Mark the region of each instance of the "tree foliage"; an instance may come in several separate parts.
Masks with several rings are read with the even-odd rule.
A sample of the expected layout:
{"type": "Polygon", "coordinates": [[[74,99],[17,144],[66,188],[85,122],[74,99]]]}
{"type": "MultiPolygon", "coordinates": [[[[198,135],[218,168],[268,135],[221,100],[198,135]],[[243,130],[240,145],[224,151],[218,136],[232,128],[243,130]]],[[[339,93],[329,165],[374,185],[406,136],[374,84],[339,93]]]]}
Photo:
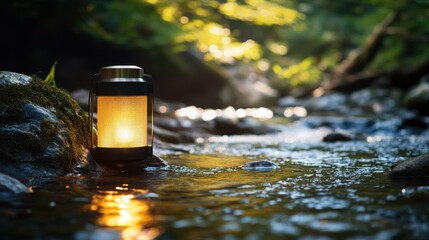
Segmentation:
{"type": "Polygon", "coordinates": [[[346,0],[342,1],[316,0],[172,0],[80,0],[73,1],[23,0],[10,3],[22,13],[42,18],[49,16],[58,20],[62,24],[67,21],[72,24],[65,25],[104,41],[108,41],[126,47],[139,47],[155,53],[161,49],[169,51],[173,54],[183,51],[189,52],[201,59],[219,65],[242,64],[253,65],[255,69],[269,77],[273,85],[285,90],[301,86],[315,87],[324,79],[353,51],[359,51],[374,28],[395,10],[400,12],[398,19],[386,29],[385,36],[377,53],[365,66],[364,71],[374,72],[415,65],[427,59],[429,55],[428,43],[429,39],[429,2],[424,0],[389,1],[381,0],[346,0]],[[63,16],[66,9],[70,14],[63,16]],[[47,10],[42,6],[49,6],[47,10]]]}
{"type": "Polygon", "coordinates": [[[147,48],[168,46],[172,44],[172,40],[180,33],[180,29],[176,26],[162,19],[155,10],[154,6],[148,4],[144,4],[140,1],[134,0],[128,0],[126,1],[89,1],[86,5],[86,13],[80,24],[82,30],[96,37],[121,45],[126,46],[147,48]]]}

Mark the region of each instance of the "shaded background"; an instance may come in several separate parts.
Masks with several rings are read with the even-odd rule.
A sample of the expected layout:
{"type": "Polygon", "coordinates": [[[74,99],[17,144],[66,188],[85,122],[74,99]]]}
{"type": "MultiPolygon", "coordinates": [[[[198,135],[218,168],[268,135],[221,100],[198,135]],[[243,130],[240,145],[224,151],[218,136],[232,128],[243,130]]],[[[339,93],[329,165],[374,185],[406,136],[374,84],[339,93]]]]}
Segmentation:
{"type": "Polygon", "coordinates": [[[279,97],[290,95],[297,96],[320,95],[329,90],[348,92],[375,84],[383,87],[408,89],[418,82],[429,70],[429,20],[429,2],[420,0],[409,1],[353,0],[332,2],[327,0],[309,1],[290,0],[286,1],[249,0],[241,1],[154,0],[100,1],[81,0],[71,1],[24,0],[20,1],[2,1],[0,11],[0,23],[2,27],[0,69],[45,77],[56,60],[56,81],[59,86],[70,91],[89,87],[89,78],[104,65],[131,64],[143,67],[147,73],[154,77],[157,96],[170,101],[177,101],[204,107],[249,106],[273,105],[279,97]]]}

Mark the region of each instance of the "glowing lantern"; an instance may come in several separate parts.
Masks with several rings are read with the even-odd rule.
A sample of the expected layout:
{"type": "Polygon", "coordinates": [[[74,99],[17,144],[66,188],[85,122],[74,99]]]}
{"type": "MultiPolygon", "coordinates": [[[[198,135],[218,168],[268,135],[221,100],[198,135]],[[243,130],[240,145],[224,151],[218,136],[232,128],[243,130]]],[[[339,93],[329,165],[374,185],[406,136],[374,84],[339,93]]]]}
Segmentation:
{"type": "MultiPolygon", "coordinates": [[[[152,83],[144,80],[142,76],[146,76],[142,68],[135,66],[108,66],[100,69],[100,73],[95,75],[100,78],[96,81],[91,83],[92,87],[90,97],[91,104],[90,115],[90,119],[93,120],[96,98],[97,112],[97,140],[92,149],[92,153],[96,161],[106,164],[110,164],[117,165],[132,161],[138,161],[152,157],[153,137],[153,90],[152,83]]],[[[94,137],[96,133],[91,121],[92,136],[94,137]]]]}

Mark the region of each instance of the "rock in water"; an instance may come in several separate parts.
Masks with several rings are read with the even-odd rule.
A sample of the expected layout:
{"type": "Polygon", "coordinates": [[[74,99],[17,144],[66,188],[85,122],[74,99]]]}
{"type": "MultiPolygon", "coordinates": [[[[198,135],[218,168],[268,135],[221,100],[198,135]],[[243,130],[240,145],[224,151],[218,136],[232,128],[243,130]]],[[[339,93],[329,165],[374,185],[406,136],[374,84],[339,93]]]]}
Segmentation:
{"type": "Polygon", "coordinates": [[[255,161],[247,163],[242,167],[245,170],[259,170],[261,171],[272,170],[280,167],[276,164],[270,161],[266,160],[261,160],[259,161],[255,161]]]}
{"type": "Polygon", "coordinates": [[[30,191],[28,187],[27,187],[16,179],[1,173],[0,174],[0,193],[18,194],[21,193],[29,193],[30,191]]]}
{"type": "Polygon", "coordinates": [[[393,178],[403,179],[410,178],[425,178],[429,177],[429,153],[424,155],[423,155],[396,163],[391,168],[390,176],[393,178]]]}
{"type": "Polygon", "coordinates": [[[159,169],[168,168],[168,166],[167,162],[163,159],[156,155],[153,155],[150,159],[144,160],[141,164],[142,167],[146,169],[159,169]]]}
{"type": "Polygon", "coordinates": [[[233,120],[225,118],[220,117],[214,119],[214,134],[221,135],[240,135],[249,134],[260,135],[274,133],[278,132],[279,130],[263,124],[251,119],[242,119],[238,121],[233,120]]]}
{"type": "Polygon", "coordinates": [[[429,74],[423,76],[419,84],[418,84],[409,90],[405,95],[403,100],[405,105],[410,108],[414,109],[418,111],[422,114],[425,115],[429,115],[429,110],[428,106],[429,102],[429,74]]]}
{"type": "Polygon", "coordinates": [[[329,142],[346,141],[351,141],[352,139],[351,137],[341,133],[339,133],[333,132],[335,133],[330,133],[323,137],[322,141],[325,142],[329,142]]]}
{"type": "Polygon", "coordinates": [[[0,71],[0,162],[1,166],[0,171],[4,173],[19,179],[27,179],[61,175],[71,172],[76,168],[84,169],[89,167],[87,155],[90,143],[89,119],[85,113],[71,97],[61,90],[51,86],[38,79],[17,73],[0,71]]]}
{"type": "Polygon", "coordinates": [[[99,164],[103,167],[104,173],[117,174],[123,174],[130,175],[140,174],[145,171],[149,171],[166,170],[169,166],[167,162],[163,159],[158,156],[154,155],[149,158],[136,161],[114,161],[106,162],[99,164]]]}

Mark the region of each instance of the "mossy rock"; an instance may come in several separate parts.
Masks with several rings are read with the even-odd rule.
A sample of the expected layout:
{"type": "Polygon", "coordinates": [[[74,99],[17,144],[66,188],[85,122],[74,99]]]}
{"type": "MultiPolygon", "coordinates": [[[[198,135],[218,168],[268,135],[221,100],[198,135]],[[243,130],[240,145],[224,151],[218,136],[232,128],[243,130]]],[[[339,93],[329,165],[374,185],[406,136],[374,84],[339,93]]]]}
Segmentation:
{"type": "Polygon", "coordinates": [[[39,79],[17,73],[0,71],[0,156],[1,172],[19,179],[28,180],[45,177],[62,175],[72,172],[76,169],[89,169],[88,150],[90,146],[89,129],[89,120],[87,115],[69,95],[60,89],[51,86],[39,79]]]}

